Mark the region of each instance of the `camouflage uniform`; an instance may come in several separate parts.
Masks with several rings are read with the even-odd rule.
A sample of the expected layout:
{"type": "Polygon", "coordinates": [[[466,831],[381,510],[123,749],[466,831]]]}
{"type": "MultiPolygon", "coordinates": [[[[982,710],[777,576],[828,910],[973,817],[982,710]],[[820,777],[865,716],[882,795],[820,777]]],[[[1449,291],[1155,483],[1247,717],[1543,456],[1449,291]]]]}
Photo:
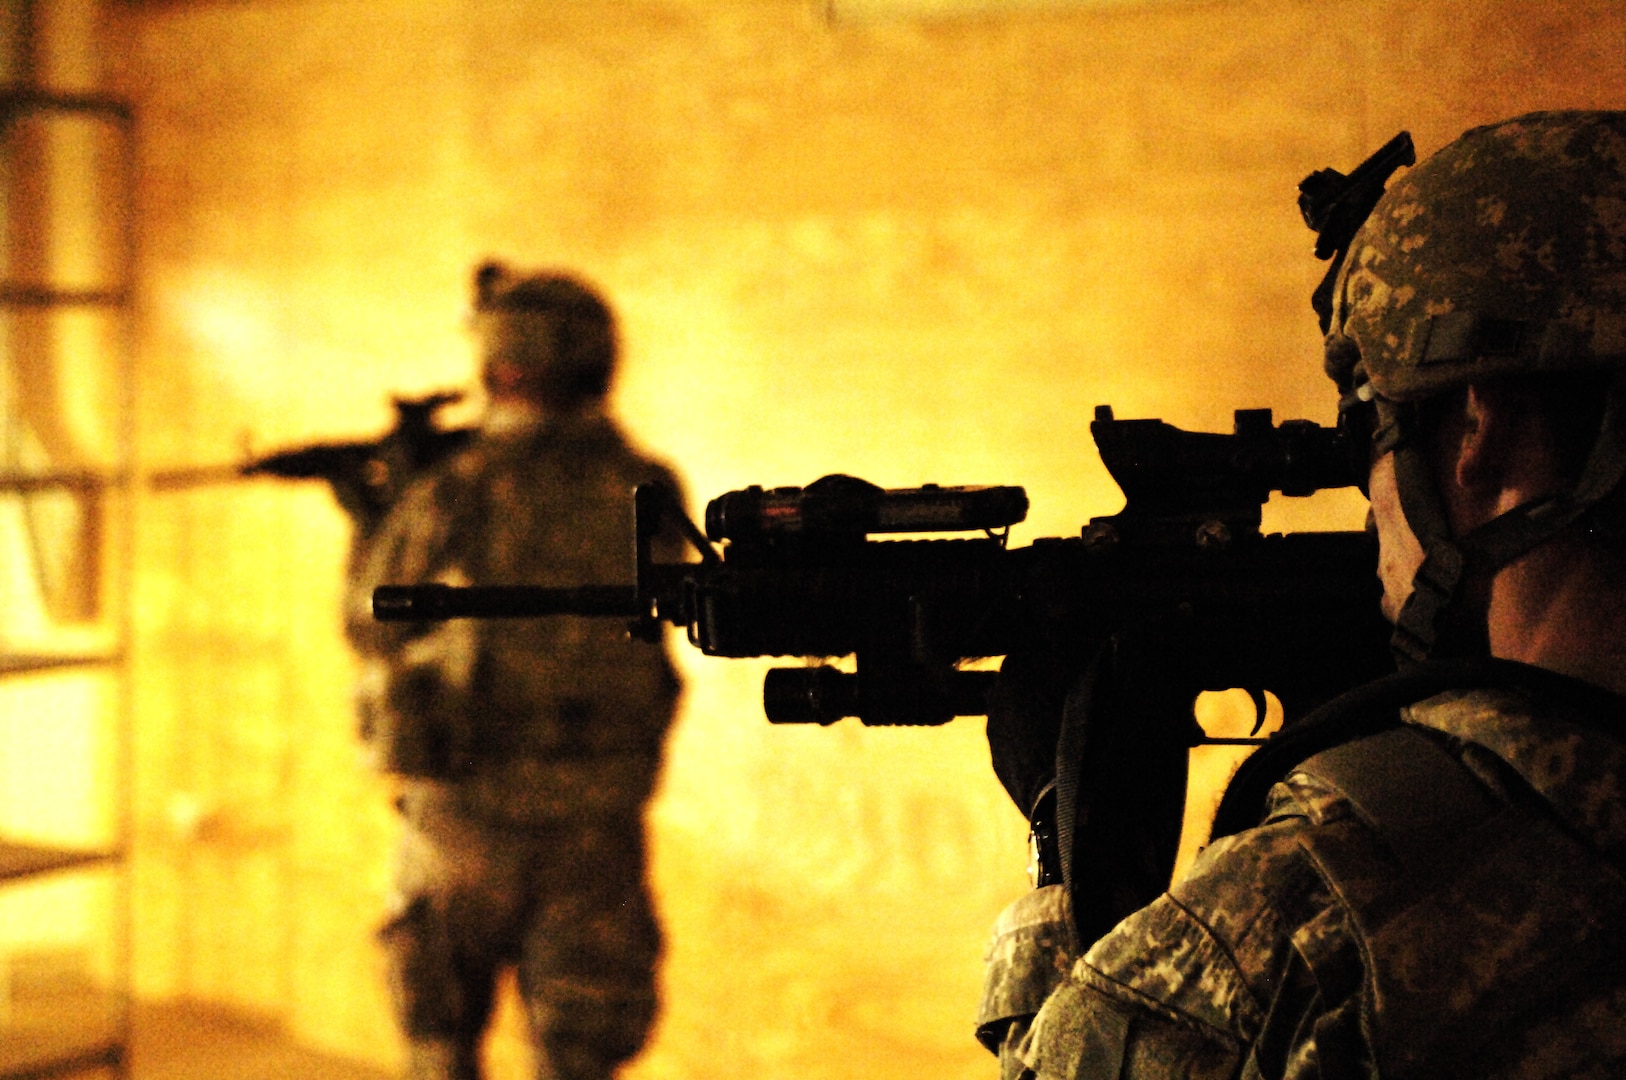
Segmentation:
{"type": "Polygon", "coordinates": [[[351,631],[364,663],[357,697],[364,739],[379,768],[405,776],[392,918],[380,933],[390,957],[392,992],[417,1076],[473,1077],[499,968],[515,965],[538,1053],[538,1077],[603,1078],[642,1047],[656,1010],[654,974],[661,943],[645,881],[643,809],[652,792],[679,686],[664,650],[628,640],[623,621],[612,619],[459,620],[438,624],[378,624],[365,615],[372,587],[380,583],[535,584],[631,583],[632,571],[631,489],[644,481],[679,489],[670,471],[632,452],[610,419],[591,409],[484,433],[472,446],[412,488],[385,524],[354,584],[351,631]]]}
{"type": "Polygon", "coordinates": [[[978,1014],[977,1038],[1001,1060],[1001,1080],[1016,1080],[1025,1069],[1017,1051],[1046,998],[1065,983],[1079,950],[1070,894],[1064,885],[1054,884],[1036,888],[1010,905],[998,918],[985,958],[984,991],[978,1014]]]}
{"type": "MultiPolygon", "coordinates": [[[[1626,853],[1626,813],[1617,779],[1626,774],[1626,745],[1608,728],[1626,713],[1626,700],[1533,669],[1510,686],[1445,693],[1402,710],[1407,729],[1435,739],[1483,801],[1459,834],[1407,854],[1406,841],[1372,827],[1361,805],[1321,774],[1315,757],[1276,787],[1263,825],[1212,844],[1170,892],[1096,942],[1049,995],[1027,1033],[1007,1048],[1007,1075],[1019,1075],[1016,1058],[1041,1079],[1090,1077],[1345,1077],[1458,1075],[1503,1078],[1618,1076],[1626,1072],[1626,886],[1615,863],[1626,853]],[[1396,874],[1410,853],[1427,865],[1396,874]]],[[[1054,968],[1060,949],[1028,951],[1027,978],[1054,968]]],[[[996,934],[995,952],[1008,950],[1014,937],[996,934]]]]}

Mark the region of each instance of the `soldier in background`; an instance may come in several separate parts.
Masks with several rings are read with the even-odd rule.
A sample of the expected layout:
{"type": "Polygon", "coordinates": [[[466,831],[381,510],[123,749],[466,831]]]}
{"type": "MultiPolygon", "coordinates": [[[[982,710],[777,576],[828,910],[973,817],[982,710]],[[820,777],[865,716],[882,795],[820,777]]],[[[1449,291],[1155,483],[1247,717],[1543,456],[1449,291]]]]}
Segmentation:
{"type": "Polygon", "coordinates": [[[1295,727],[1297,759],[1282,762],[1266,806],[1207,848],[1180,882],[1092,945],[1074,940],[1064,886],[1045,886],[1012,906],[996,931],[981,1033],[1010,1078],[1249,1077],[1596,1077],[1626,1075],[1626,448],[1626,113],[1539,113],[1471,131],[1396,181],[1349,246],[1326,319],[1326,361],[1352,429],[1370,434],[1370,484],[1386,613],[1395,623],[1399,674],[1334,701],[1295,727]]]}
{"type": "Polygon", "coordinates": [[[376,623],[370,616],[370,594],[377,584],[631,583],[632,488],[660,482],[682,497],[672,472],[632,450],[604,407],[618,352],[614,318],[602,298],[565,275],[518,276],[491,262],[475,271],[475,322],[489,404],[474,442],[413,486],[384,522],[351,582],[348,630],[363,663],[357,695],[362,739],[377,768],[400,777],[403,825],[388,921],[380,933],[389,961],[392,997],[414,1080],[479,1077],[479,1049],[501,970],[515,968],[537,1058],[536,1076],[560,1080],[604,1080],[642,1048],[658,1007],[654,978],[662,941],[647,889],[643,812],[654,786],[680,686],[665,651],[629,640],[622,623],[605,619],[457,620],[444,623],[376,623]]]}

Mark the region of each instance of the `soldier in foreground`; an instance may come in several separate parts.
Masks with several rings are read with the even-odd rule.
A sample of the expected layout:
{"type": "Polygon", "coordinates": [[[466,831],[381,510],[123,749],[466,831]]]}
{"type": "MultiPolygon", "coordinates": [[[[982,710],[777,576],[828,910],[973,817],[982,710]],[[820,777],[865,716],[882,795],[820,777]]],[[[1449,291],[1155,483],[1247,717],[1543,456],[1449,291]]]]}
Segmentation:
{"type": "Polygon", "coordinates": [[[1339,259],[1331,308],[1323,314],[1327,363],[1349,423],[1371,433],[1370,495],[1400,673],[1331,703],[1303,721],[1309,755],[1283,763],[1262,815],[1213,841],[1182,881],[1084,951],[1075,940],[1066,889],[1047,885],[1012,906],[996,929],[980,1037],[999,1052],[1006,1077],[1603,1077],[1626,1071],[1626,580],[1626,113],[1542,113],[1471,131],[1396,181],[1339,259]]]}
{"type": "Polygon", "coordinates": [[[680,686],[664,650],[629,641],[620,621],[582,619],[381,625],[370,618],[370,591],[383,582],[471,584],[630,581],[631,489],[650,481],[679,492],[672,472],[632,450],[604,408],[618,352],[613,314],[594,292],[566,275],[519,276],[490,262],[475,272],[475,324],[490,402],[474,441],[412,487],[382,524],[351,584],[349,633],[363,661],[358,700],[363,740],[378,768],[401,778],[402,829],[388,922],[379,934],[388,955],[392,996],[414,1080],[479,1077],[479,1051],[500,970],[515,967],[541,1076],[550,1080],[604,1080],[642,1047],[658,1007],[654,979],[661,941],[646,884],[643,812],[654,785],[680,686]]]}

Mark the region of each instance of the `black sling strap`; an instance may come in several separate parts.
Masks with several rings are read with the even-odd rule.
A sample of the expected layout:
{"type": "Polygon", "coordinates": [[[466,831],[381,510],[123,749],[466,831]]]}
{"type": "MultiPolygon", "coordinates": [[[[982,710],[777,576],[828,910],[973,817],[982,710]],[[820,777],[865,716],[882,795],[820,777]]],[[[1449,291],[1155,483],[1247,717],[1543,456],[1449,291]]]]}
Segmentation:
{"type": "Polygon", "coordinates": [[[1238,768],[1223,796],[1213,822],[1212,840],[1254,827],[1263,819],[1270,789],[1309,757],[1340,745],[1399,726],[1399,709],[1454,688],[1507,684],[1525,666],[1489,659],[1433,660],[1358,687],[1314,711],[1264,744],[1238,768]]]}

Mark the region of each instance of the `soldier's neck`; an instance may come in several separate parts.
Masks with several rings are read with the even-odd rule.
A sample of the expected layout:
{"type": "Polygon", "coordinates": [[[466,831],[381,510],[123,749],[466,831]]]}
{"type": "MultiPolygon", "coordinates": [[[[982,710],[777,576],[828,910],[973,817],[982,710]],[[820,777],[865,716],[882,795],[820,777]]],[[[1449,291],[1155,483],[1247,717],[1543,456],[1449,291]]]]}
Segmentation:
{"type": "Polygon", "coordinates": [[[1600,543],[1575,535],[1565,535],[1548,542],[1503,569],[1493,582],[1487,614],[1492,655],[1532,664],[1600,686],[1616,693],[1626,694],[1626,560],[1600,543]]]}
{"type": "Polygon", "coordinates": [[[566,408],[550,407],[529,398],[493,396],[481,418],[481,429],[487,435],[506,438],[526,435],[557,426],[567,426],[597,419],[603,414],[601,402],[594,400],[579,401],[566,408]]]}

